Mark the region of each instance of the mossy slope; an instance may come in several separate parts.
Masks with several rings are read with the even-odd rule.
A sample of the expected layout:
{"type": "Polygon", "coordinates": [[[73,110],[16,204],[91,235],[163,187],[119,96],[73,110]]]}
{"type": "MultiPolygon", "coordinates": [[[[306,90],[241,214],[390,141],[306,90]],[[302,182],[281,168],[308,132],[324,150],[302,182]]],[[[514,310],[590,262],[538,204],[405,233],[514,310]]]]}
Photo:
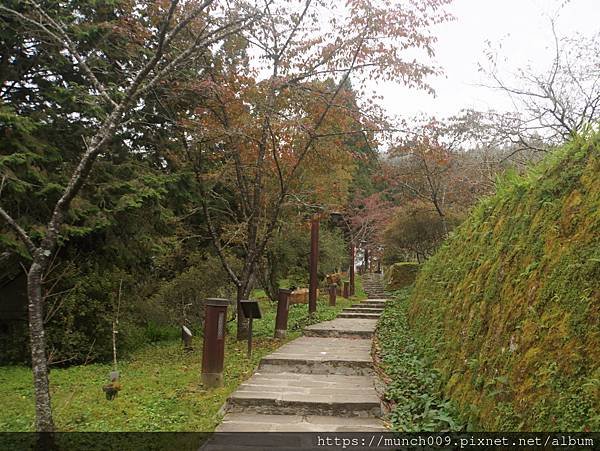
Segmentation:
{"type": "Polygon", "coordinates": [[[390,266],[385,275],[386,282],[386,286],[388,289],[395,290],[401,289],[405,287],[410,286],[414,283],[420,266],[419,263],[413,262],[399,262],[390,266]]]}
{"type": "Polygon", "coordinates": [[[464,224],[457,229],[437,253],[423,267],[417,279],[411,302],[410,314],[412,330],[428,345],[443,376],[445,392],[458,403],[469,418],[472,428],[487,430],[600,430],[600,135],[585,140],[577,138],[524,177],[508,176],[501,182],[496,195],[481,202],[464,224]]]}

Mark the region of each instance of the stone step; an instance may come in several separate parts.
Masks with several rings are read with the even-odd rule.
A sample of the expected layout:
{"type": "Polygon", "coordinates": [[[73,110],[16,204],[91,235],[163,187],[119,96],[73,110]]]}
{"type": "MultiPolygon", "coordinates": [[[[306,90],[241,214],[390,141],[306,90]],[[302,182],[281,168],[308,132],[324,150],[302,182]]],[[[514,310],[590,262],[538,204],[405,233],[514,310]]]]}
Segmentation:
{"type": "Polygon", "coordinates": [[[370,313],[358,312],[360,313],[352,312],[341,312],[338,316],[338,318],[352,318],[373,319],[377,319],[380,317],[380,313],[370,313]]]}
{"type": "Polygon", "coordinates": [[[260,373],[256,372],[250,379],[243,383],[239,387],[228,399],[225,410],[229,413],[250,413],[274,415],[320,415],[346,417],[377,417],[381,415],[380,401],[375,390],[372,376],[351,376],[328,374],[268,373],[260,373]]]}
{"type": "Polygon", "coordinates": [[[371,338],[375,329],[377,323],[377,319],[337,318],[335,319],[308,326],[304,330],[304,335],[311,337],[326,337],[349,338],[371,338]]]}
{"type": "Polygon", "coordinates": [[[375,418],[341,417],[310,415],[305,416],[295,415],[271,415],[247,413],[233,413],[226,416],[223,422],[217,428],[215,432],[383,432],[387,430],[380,419],[375,418]]]}
{"type": "Polygon", "coordinates": [[[355,308],[373,308],[382,309],[385,307],[385,303],[381,302],[382,303],[368,303],[370,304],[364,303],[358,304],[354,304],[350,307],[355,308]]]}
{"type": "Polygon", "coordinates": [[[384,308],[379,308],[370,306],[366,306],[361,304],[355,304],[355,306],[343,309],[342,313],[351,313],[349,312],[358,313],[382,313],[384,310],[384,308]]]}
{"type": "Polygon", "coordinates": [[[301,337],[288,343],[262,359],[259,366],[258,372],[263,373],[288,372],[292,373],[315,374],[369,375],[373,374],[371,355],[371,340],[363,339],[305,337],[301,337]]]}
{"type": "Polygon", "coordinates": [[[350,307],[353,309],[369,309],[374,308],[378,310],[383,310],[386,304],[382,303],[380,304],[354,304],[350,307]]]}

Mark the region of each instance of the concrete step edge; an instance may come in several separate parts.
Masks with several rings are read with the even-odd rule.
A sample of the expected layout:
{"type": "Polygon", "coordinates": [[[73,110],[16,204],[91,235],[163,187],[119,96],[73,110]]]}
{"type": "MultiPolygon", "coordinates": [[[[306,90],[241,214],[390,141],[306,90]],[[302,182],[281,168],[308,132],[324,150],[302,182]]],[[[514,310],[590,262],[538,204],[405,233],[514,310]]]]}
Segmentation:
{"type": "Polygon", "coordinates": [[[226,412],[231,413],[247,413],[252,412],[260,414],[307,415],[350,417],[367,417],[376,418],[381,416],[381,405],[379,401],[345,401],[341,402],[331,401],[330,402],[305,400],[300,401],[292,400],[282,400],[263,397],[236,397],[234,393],[228,398],[226,412]]]}
{"type": "Polygon", "coordinates": [[[355,331],[343,330],[321,329],[304,329],[304,335],[310,337],[324,337],[347,338],[370,338],[374,335],[372,331],[355,331]]]}
{"type": "Polygon", "coordinates": [[[339,315],[338,314],[338,318],[345,319],[372,319],[376,320],[380,318],[381,315],[372,313],[368,314],[358,313],[343,313],[339,315]]]}

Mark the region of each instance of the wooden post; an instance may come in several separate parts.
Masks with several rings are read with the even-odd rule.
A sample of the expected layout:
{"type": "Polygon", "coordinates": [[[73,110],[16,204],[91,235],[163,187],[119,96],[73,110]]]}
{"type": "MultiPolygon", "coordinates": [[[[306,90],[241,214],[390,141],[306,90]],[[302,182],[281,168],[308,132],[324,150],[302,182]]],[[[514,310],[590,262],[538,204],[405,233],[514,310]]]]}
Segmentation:
{"type": "Polygon", "coordinates": [[[336,304],[337,286],[338,285],[334,283],[329,286],[329,305],[331,306],[335,306],[336,304]]]}
{"type": "Polygon", "coordinates": [[[225,299],[215,298],[211,298],[205,300],[204,331],[203,351],[202,360],[202,373],[201,371],[202,382],[205,388],[221,387],[223,384],[224,351],[225,345],[225,332],[227,309],[229,301],[225,299]]]}
{"type": "Polygon", "coordinates": [[[288,319],[289,307],[289,296],[292,290],[286,289],[278,289],[278,303],[277,308],[275,329],[274,338],[283,338],[286,336],[288,319]]]}
{"type": "Polygon", "coordinates": [[[319,221],[316,215],[311,219],[311,245],[309,275],[309,314],[315,313],[317,309],[317,293],[318,277],[317,273],[318,265],[318,256],[319,250],[318,246],[319,232],[319,221]]]}

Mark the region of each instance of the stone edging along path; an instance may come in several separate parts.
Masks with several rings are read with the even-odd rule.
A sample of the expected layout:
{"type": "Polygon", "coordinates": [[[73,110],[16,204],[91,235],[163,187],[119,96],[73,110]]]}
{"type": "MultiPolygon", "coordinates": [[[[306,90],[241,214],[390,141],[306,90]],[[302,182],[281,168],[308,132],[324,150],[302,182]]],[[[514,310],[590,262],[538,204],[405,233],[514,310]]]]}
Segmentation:
{"type": "Polygon", "coordinates": [[[372,366],[371,349],[373,333],[387,299],[366,299],[343,311],[336,319],[309,326],[304,330],[304,336],[290,342],[262,359],[256,372],[229,397],[224,407],[225,416],[215,432],[381,432],[387,430],[381,420],[381,403],[375,388],[375,377],[372,366]]]}

